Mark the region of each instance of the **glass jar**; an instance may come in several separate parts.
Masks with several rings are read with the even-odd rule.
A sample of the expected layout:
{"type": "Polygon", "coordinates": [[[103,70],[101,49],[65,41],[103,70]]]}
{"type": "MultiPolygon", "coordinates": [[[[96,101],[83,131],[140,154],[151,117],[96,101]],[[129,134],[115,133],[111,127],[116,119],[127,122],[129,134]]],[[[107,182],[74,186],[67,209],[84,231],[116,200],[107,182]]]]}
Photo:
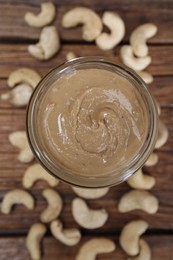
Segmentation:
{"type": "Polygon", "coordinates": [[[138,169],[142,167],[150,155],[154,148],[157,136],[158,122],[158,116],[157,107],[154,99],[141,78],[132,70],[125,66],[117,64],[107,58],[99,57],[83,57],[71,60],[55,68],[46,75],[40,82],[36,88],[30,100],[27,112],[27,134],[30,145],[36,157],[44,168],[52,175],[67,183],[81,187],[94,188],[110,186],[118,184],[124,181],[137,171],[138,169]],[[94,69],[104,69],[116,73],[130,82],[141,97],[146,109],[147,117],[147,125],[148,127],[145,139],[139,151],[134,158],[123,165],[118,169],[114,169],[114,171],[108,174],[86,175],[82,175],[63,167],[55,161],[49,152],[48,153],[41,141],[41,137],[39,133],[38,119],[37,117],[41,102],[43,98],[49,90],[50,86],[60,78],[74,70],[85,69],[87,68],[94,69]]]}

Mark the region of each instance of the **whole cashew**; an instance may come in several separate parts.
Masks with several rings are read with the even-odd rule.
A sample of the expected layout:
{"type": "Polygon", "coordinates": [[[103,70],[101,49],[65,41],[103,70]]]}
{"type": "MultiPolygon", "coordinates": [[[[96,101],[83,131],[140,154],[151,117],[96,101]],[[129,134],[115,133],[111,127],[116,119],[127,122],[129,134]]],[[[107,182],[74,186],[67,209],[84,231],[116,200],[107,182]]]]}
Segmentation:
{"type": "Polygon", "coordinates": [[[84,188],[80,188],[72,186],[73,191],[79,196],[86,199],[95,199],[100,198],[107,194],[107,193],[109,190],[110,189],[106,187],[106,188],[90,189],[84,188]]]}
{"type": "Polygon", "coordinates": [[[50,222],[59,216],[62,210],[63,203],[62,199],[59,194],[55,191],[51,189],[46,189],[42,192],[42,196],[47,200],[48,205],[46,209],[40,214],[40,220],[45,223],[49,223],[50,222]]]}
{"type": "Polygon", "coordinates": [[[53,236],[58,240],[64,244],[68,246],[73,246],[77,244],[78,244],[81,239],[81,234],[79,230],[75,228],[67,229],[63,229],[63,226],[60,220],[54,220],[50,225],[50,230],[53,236]]]}
{"type": "Polygon", "coordinates": [[[104,32],[99,35],[96,40],[96,43],[99,48],[103,50],[109,50],[113,48],[121,42],[125,34],[125,25],[122,19],[118,14],[111,12],[104,12],[102,20],[104,25],[108,27],[111,32],[110,34],[104,32]]]}
{"type": "Polygon", "coordinates": [[[41,79],[41,76],[35,71],[31,69],[27,68],[20,68],[11,73],[8,79],[8,85],[11,87],[17,86],[11,90],[5,93],[0,96],[1,100],[7,101],[11,104],[18,107],[24,106],[28,104],[30,98],[33,91],[33,90],[38,83],[41,79]]]}
{"type": "Polygon", "coordinates": [[[22,204],[30,210],[32,210],[34,207],[34,200],[32,196],[26,191],[18,189],[14,189],[6,193],[6,194],[3,199],[1,206],[1,212],[4,214],[9,214],[11,212],[13,205],[18,204],[22,204]]]}
{"type": "Polygon", "coordinates": [[[121,198],[118,205],[118,211],[122,213],[124,213],[135,210],[142,210],[150,214],[153,214],[157,212],[158,210],[158,199],[150,193],[146,191],[134,190],[133,190],[124,194],[121,198]]]}
{"type": "Polygon", "coordinates": [[[151,23],[146,23],[136,28],[132,33],[130,37],[130,43],[132,47],[134,54],[139,57],[144,57],[148,55],[148,47],[146,43],[147,39],[151,38],[152,37],[157,33],[157,29],[156,25],[155,25],[151,23]]]}
{"type": "Polygon", "coordinates": [[[158,102],[155,100],[155,101],[157,108],[159,117],[161,113],[161,108],[158,102]]]}
{"type": "Polygon", "coordinates": [[[39,42],[35,45],[30,45],[28,46],[28,50],[31,55],[37,59],[42,60],[47,60],[54,56],[59,50],[60,48],[60,40],[59,35],[56,29],[56,27],[52,26],[48,26],[50,27],[45,27],[43,28],[41,33],[39,42]]]}
{"type": "Polygon", "coordinates": [[[46,232],[46,227],[45,225],[40,223],[36,223],[31,226],[26,239],[26,246],[30,254],[32,260],[40,260],[41,258],[41,241],[46,232]]]}
{"type": "Polygon", "coordinates": [[[28,163],[32,161],[34,158],[34,156],[29,146],[27,139],[26,132],[24,131],[18,131],[11,133],[9,136],[9,140],[12,145],[20,149],[20,151],[18,156],[18,160],[24,163],[28,163]]]}
{"type": "Polygon", "coordinates": [[[66,55],[66,60],[68,61],[77,57],[75,53],[73,52],[68,52],[66,55]]]}
{"type": "Polygon", "coordinates": [[[155,153],[151,153],[151,154],[148,159],[145,163],[145,166],[150,167],[148,166],[153,166],[157,164],[159,159],[158,155],[155,153]]]}
{"type": "Polygon", "coordinates": [[[150,65],[151,61],[151,57],[149,56],[144,57],[140,58],[136,58],[133,53],[132,47],[129,45],[123,45],[120,51],[120,55],[124,64],[133,69],[137,71],[141,71],[145,69],[146,67],[150,65]]]}
{"type": "Polygon", "coordinates": [[[83,24],[83,32],[82,36],[84,40],[88,41],[92,41],[96,39],[100,34],[102,30],[103,27],[102,22],[99,16],[91,9],[84,7],[76,7],[65,13],[65,14],[62,19],[62,26],[66,28],[69,28],[77,26],[79,24],[83,24]]]}
{"type": "Polygon", "coordinates": [[[17,107],[27,106],[25,105],[27,105],[32,94],[33,90],[29,85],[23,83],[23,84],[18,85],[10,91],[4,93],[0,96],[1,100],[7,101],[11,104],[17,107]]]}
{"type": "Polygon", "coordinates": [[[156,182],[154,177],[144,174],[143,175],[142,169],[140,169],[128,179],[127,182],[132,188],[139,189],[143,189],[148,190],[152,188],[155,184],[156,182]]]}
{"type": "Polygon", "coordinates": [[[24,174],[22,182],[24,187],[28,189],[32,187],[36,181],[40,180],[44,180],[44,181],[48,182],[48,184],[52,187],[58,186],[59,180],[54,177],[47,172],[40,164],[36,163],[28,167],[24,174]]]}
{"type": "Polygon", "coordinates": [[[163,122],[161,121],[159,121],[159,126],[158,137],[155,145],[155,149],[159,149],[160,148],[167,142],[169,135],[168,129],[167,128],[163,122]]]}
{"type": "Polygon", "coordinates": [[[151,251],[149,246],[145,240],[143,239],[139,239],[140,254],[139,252],[138,256],[131,258],[126,259],[128,260],[151,260],[151,251]]]}
{"type": "Polygon", "coordinates": [[[41,77],[35,70],[28,68],[21,68],[14,71],[9,75],[8,80],[8,84],[10,87],[14,87],[14,86],[19,84],[21,83],[25,83],[32,87],[34,89],[37,85],[41,79],[41,77]]]}
{"type": "Polygon", "coordinates": [[[38,15],[32,14],[34,13],[28,12],[26,13],[24,18],[26,22],[29,26],[36,27],[43,27],[51,23],[55,17],[56,13],[56,9],[54,4],[51,2],[41,3],[41,11],[38,15]]]}
{"type": "Polygon", "coordinates": [[[146,84],[148,84],[152,83],[154,79],[153,80],[153,76],[148,72],[144,71],[136,71],[137,74],[143,79],[146,84]]]}
{"type": "Polygon", "coordinates": [[[115,244],[112,240],[105,238],[93,238],[83,244],[79,250],[79,251],[75,259],[78,260],[96,260],[97,255],[100,254],[110,253],[114,251],[116,249],[116,245],[115,244]]]}
{"type": "Polygon", "coordinates": [[[79,198],[75,198],[72,202],[72,214],[77,223],[83,227],[89,229],[93,229],[98,228],[104,225],[108,218],[108,214],[105,209],[94,210],[89,208],[88,207],[85,201],[79,198]]]}
{"type": "Polygon", "coordinates": [[[139,242],[139,237],[145,232],[148,227],[148,223],[146,221],[140,220],[134,220],[136,221],[132,221],[125,225],[122,230],[120,236],[120,244],[123,249],[128,255],[133,256],[137,255],[140,251],[139,242]]]}

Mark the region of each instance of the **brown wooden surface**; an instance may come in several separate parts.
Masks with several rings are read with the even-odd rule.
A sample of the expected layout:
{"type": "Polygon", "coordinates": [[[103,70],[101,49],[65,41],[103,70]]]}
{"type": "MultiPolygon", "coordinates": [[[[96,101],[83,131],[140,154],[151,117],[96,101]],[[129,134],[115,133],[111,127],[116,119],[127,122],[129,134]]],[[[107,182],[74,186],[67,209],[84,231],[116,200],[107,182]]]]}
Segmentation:
{"type": "MultiPolygon", "coordinates": [[[[83,237],[81,243],[74,247],[68,247],[63,245],[59,242],[53,238],[48,235],[44,240],[42,246],[44,254],[43,260],[59,259],[66,260],[72,259],[72,256],[77,254],[80,247],[84,242],[89,240],[92,236],[87,236],[83,237]]],[[[0,245],[1,243],[0,252],[1,260],[7,260],[7,255],[9,259],[18,260],[20,259],[29,260],[30,258],[28,253],[25,247],[25,237],[21,236],[16,238],[12,237],[0,239],[0,245]],[[19,255],[22,255],[23,258],[20,258],[19,255]],[[8,243],[9,248],[7,246],[8,243]]],[[[168,260],[172,260],[173,250],[172,243],[173,245],[173,240],[172,236],[168,235],[163,235],[159,237],[157,236],[152,236],[144,235],[144,239],[151,245],[152,249],[152,260],[160,260],[164,259],[168,260]],[[167,258],[164,257],[167,256],[167,258]]],[[[116,243],[117,247],[115,251],[109,254],[98,255],[97,260],[112,260],[110,259],[127,260],[127,255],[123,251],[118,244],[118,236],[111,236],[107,235],[107,237],[111,239],[116,243]]]]}
{"type": "MultiPolygon", "coordinates": [[[[123,252],[118,244],[118,236],[124,224],[131,220],[142,218],[149,223],[149,228],[144,237],[150,245],[152,250],[152,260],[173,260],[173,138],[173,29],[173,0],[131,0],[111,0],[107,1],[91,0],[85,5],[91,7],[101,15],[106,10],[117,11],[123,18],[126,24],[126,35],[123,42],[128,42],[130,33],[136,26],[145,22],[152,22],[158,25],[158,34],[149,41],[149,49],[152,60],[152,64],[146,69],[154,75],[154,81],[149,87],[162,108],[161,118],[168,128],[170,135],[167,144],[157,152],[160,159],[156,166],[143,169],[146,173],[156,177],[156,185],[151,191],[159,200],[159,211],[153,216],[140,211],[135,211],[128,214],[120,214],[117,210],[118,199],[131,188],[125,183],[111,189],[107,195],[100,200],[87,201],[88,205],[93,208],[99,208],[104,207],[109,213],[109,219],[101,229],[91,230],[81,229],[83,237],[79,245],[72,247],[66,247],[51,237],[49,230],[43,243],[44,253],[43,259],[47,260],[64,259],[74,259],[79,247],[87,240],[96,236],[104,236],[113,239],[117,245],[117,250],[111,254],[99,256],[98,260],[109,259],[127,260],[127,255],[123,252]]],[[[40,1],[36,0],[0,0],[0,94],[9,89],[7,85],[7,78],[10,72],[23,66],[34,68],[43,75],[55,66],[65,61],[67,51],[73,51],[79,56],[100,55],[108,57],[120,63],[119,52],[120,46],[110,51],[99,50],[93,43],[87,43],[82,40],[80,27],[69,30],[61,28],[61,19],[63,14],[72,7],[82,4],[77,0],[72,1],[68,0],[62,1],[58,0],[54,1],[57,5],[57,15],[54,23],[60,32],[62,40],[61,52],[49,61],[43,62],[37,61],[28,54],[27,49],[28,44],[37,41],[40,33],[40,29],[31,28],[26,25],[23,18],[27,11],[39,12],[40,1]]],[[[30,211],[21,206],[16,206],[10,215],[4,215],[0,213],[0,260],[19,260],[30,259],[25,246],[25,237],[31,224],[39,221],[39,214],[46,207],[46,203],[41,194],[43,188],[48,187],[46,183],[39,182],[30,190],[36,201],[35,211],[30,211]]],[[[13,108],[5,102],[0,102],[0,202],[6,192],[14,188],[22,188],[22,176],[28,165],[20,163],[17,159],[18,151],[8,142],[8,135],[13,131],[25,129],[25,108],[13,108]]],[[[64,206],[60,217],[66,227],[78,227],[71,214],[71,201],[76,196],[68,185],[61,183],[55,189],[63,196],[64,206]]]]}
{"type": "MultiPolygon", "coordinates": [[[[150,42],[155,43],[173,43],[173,33],[171,29],[168,34],[168,28],[172,26],[173,8],[173,3],[171,0],[161,1],[163,0],[158,1],[144,0],[143,1],[137,0],[128,1],[128,0],[123,1],[119,0],[117,1],[113,0],[105,1],[95,0],[86,1],[86,6],[91,7],[101,15],[105,10],[114,10],[118,12],[123,18],[125,22],[127,31],[125,39],[127,41],[131,32],[138,24],[147,22],[151,22],[155,23],[159,26],[160,30],[159,34],[150,40],[150,42]]],[[[27,26],[23,18],[27,11],[31,11],[37,13],[39,12],[40,4],[39,0],[34,0],[26,1],[24,0],[16,1],[16,8],[14,8],[14,0],[2,1],[1,6],[0,27],[0,35],[2,39],[6,38],[10,39],[14,39],[25,40],[23,39],[36,40],[39,35],[40,29],[30,28],[27,26]]],[[[80,5],[85,6],[84,2],[78,1],[73,1],[67,0],[65,1],[58,0],[54,1],[57,5],[57,15],[54,24],[58,27],[63,41],[81,41],[81,28],[70,29],[70,35],[68,30],[64,30],[61,25],[61,19],[64,13],[69,10],[73,7],[80,5]]]]}

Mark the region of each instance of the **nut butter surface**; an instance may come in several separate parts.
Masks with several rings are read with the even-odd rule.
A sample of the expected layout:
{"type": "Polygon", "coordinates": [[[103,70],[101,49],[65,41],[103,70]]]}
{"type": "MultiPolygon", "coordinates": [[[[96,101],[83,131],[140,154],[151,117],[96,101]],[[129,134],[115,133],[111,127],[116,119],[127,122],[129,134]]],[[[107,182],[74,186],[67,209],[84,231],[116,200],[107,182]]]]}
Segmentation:
{"type": "Polygon", "coordinates": [[[137,155],[146,138],[147,127],[146,113],[143,101],[133,85],[127,80],[121,76],[110,71],[99,69],[82,69],[80,70],[74,70],[57,80],[48,90],[39,108],[38,117],[38,122],[41,139],[47,151],[60,166],[79,173],[81,175],[104,174],[109,173],[121,167],[137,155]]]}

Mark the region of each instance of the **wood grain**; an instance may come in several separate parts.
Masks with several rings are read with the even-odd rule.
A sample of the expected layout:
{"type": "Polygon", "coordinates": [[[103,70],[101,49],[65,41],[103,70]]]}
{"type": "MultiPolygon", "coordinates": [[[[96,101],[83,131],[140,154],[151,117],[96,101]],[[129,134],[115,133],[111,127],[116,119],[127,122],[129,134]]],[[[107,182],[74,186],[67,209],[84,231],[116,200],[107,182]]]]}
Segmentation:
{"type": "MultiPolygon", "coordinates": [[[[137,210],[125,214],[123,213],[119,213],[117,209],[118,202],[121,197],[126,191],[131,190],[127,185],[125,190],[116,189],[116,187],[112,188],[110,192],[106,196],[99,200],[88,200],[87,203],[91,208],[96,209],[104,208],[108,211],[109,215],[108,220],[104,226],[96,230],[90,231],[81,228],[84,233],[90,232],[93,234],[110,234],[114,231],[115,232],[119,232],[122,227],[129,221],[136,219],[142,219],[146,220],[149,224],[149,230],[169,231],[173,229],[172,214],[173,216],[173,203],[172,199],[173,193],[172,191],[158,191],[152,190],[151,193],[156,196],[159,200],[159,209],[157,213],[153,215],[150,215],[144,212],[137,210]]],[[[41,194],[42,189],[37,187],[38,188],[32,189],[31,194],[34,196],[36,203],[35,209],[32,212],[22,206],[16,206],[9,215],[4,215],[0,212],[0,235],[5,234],[10,231],[16,233],[20,230],[25,230],[29,228],[31,224],[39,221],[39,216],[42,211],[46,208],[46,203],[41,194]]],[[[65,223],[67,227],[76,227],[80,228],[79,226],[74,219],[71,212],[71,202],[76,196],[68,185],[62,183],[54,190],[57,190],[63,198],[64,204],[63,210],[59,218],[65,223]]],[[[21,182],[15,182],[14,180],[15,188],[22,188],[21,182]]],[[[0,191],[0,198],[2,199],[7,191],[0,191]]],[[[41,187],[47,187],[45,185],[41,187]]]]}
{"type": "MultiPolygon", "coordinates": [[[[69,30],[62,28],[61,24],[62,16],[70,9],[77,6],[87,6],[95,10],[101,17],[105,10],[118,12],[122,17],[125,23],[126,27],[126,35],[123,41],[128,41],[131,33],[137,26],[147,22],[155,23],[158,27],[159,31],[156,36],[149,40],[149,42],[158,44],[159,43],[173,43],[173,33],[171,29],[168,33],[168,29],[171,25],[173,21],[173,3],[170,1],[156,1],[154,2],[149,0],[145,1],[134,0],[129,2],[126,0],[122,4],[120,0],[118,1],[113,1],[113,0],[100,3],[98,0],[94,1],[89,1],[81,3],[80,1],[61,1],[54,1],[57,5],[57,15],[55,20],[53,24],[56,26],[60,33],[62,40],[66,42],[83,41],[81,35],[81,26],[69,30]]],[[[5,39],[14,40],[36,40],[39,38],[40,30],[30,27],[25,23],[24,18],[25,13],[29,11],[35,13],[39,13],[40,9],[40,1],[30,1],[17,1],[14,6],[13,1],[8,1],[8,3],[1,1],[0,31],[0,39],[5,40],[5,39]]]]}
{"type": "MultiPolygon", "coordinates": [[[[21,179],[25,171],[30,164],[21,164],[18,160],[17,162],[17,157],[18,151],[10,151],[10,149],[13,150],[13,148],[9,146],[9,150],[3,150],[0,154],[2,163],[4,159],[4,164],[1,163],[0,174],[0,179],[1,187],[1,191],[6,191],[12,189],[17,186],[22,187],[21,183],[21,179]],[[7,153],[9,151],[9,155],[7,159],[7,153]],[[12,180],[11,176],[13,176],[12,180]]],[[[150,167],[145,167],[144,169],[144,173],[149,174],[155,177],[156,179],[156,184],[154,188],[151,190],[158,191],[161,189],[163,191],[172,191],[172,180],[173,182],[172,167],[173,163],[172,152],[160,152],[160,151],[156,153],[159,155],[159,162],[156,166],[150,167]]],[[[116,187],[116,190],[127,190],[127,186],[125,183],[116,187]]],[[[36,187],[34,186],[33,190],[37,189],[40,190],[40,188],[44,188],[45,186],[36,185],[36,187]]]]}
{"type": "MultiPolygon", "coordinates": [[[[39,61],[33,58],[27,51],[27,46],[29,45],[23,44],[0,44],[0,78],[7,78],[12,71],[19,68],[24,66],[27,67],[34,68],[43,75],[47,74],[49,70],[62,63],[66,61],[66,55],[69,51],[73,51],[77,56],[104,56],[109,58],[116,62],[121,62],[119,53],[120,49],[119,45],[115,50],[107,51],[103,51],[99,49],[96,45],[91,45],[83,44],[81,49],[81,45],[77,44],[70,45],[64,44],[61,49],[60,53],[50,60],[48,61],[39,61]]],[[[159,46],[152,46],[148,49],[152,58],[152,64],[146,69],[155,76],[173,76],[173,64],[172,60],[173,54],[173,46],[166,46],[163,45],[159,46]]]]}
{"type": "MultiPolygon", "coordinates": [[[[169,76],[156,76],[155,75],[154,80],[150,85],[149,83],[148,87],[158,102],[161,107],[167,108],[171,108],[173,105],[172,85],[173,77],[169,76]]],[[[7,85],[7,78],[1,79],[1,74],[0,76],[0,95],[12,89],[7,85]]],[[[0,109],[8,108],[13,110],[17,109],[10,105],[9,103],[0,101],[0,109]]],[[[19,108],[21,109],[25,109],[25,107],[23,108],[19,108]]],[[[48,67],[47,70],[49,70],[48,67]]],[[[40,72],[42,71],[40,70],[39,70],[40,72]]],[[[44,73],[41,74],[44,75],[44,73]]]]}
{"type": "MultiPolygon", "coordinates": [[[[78,245],[71,247],[65,246],[58,241],[51,237],[45,237],[42,244],[42,251],[44,255],[42,260],[55,260],[59,259],[66,260],[75,260],[75,256],[76,256],[81,245],[82,245],[93,237],[87,236],[82,239],[82,241],[78,245]]],[[[9,259],[7,260],[29,260],[30,258],[25,246],[25,237],[20,237],[16,238],[10,237],[0,238],[0,259],[3,260],[9,259]]],[[[169,235],[163,235],[159,237],[155,235],[155,236],[144,235],[143,237],[147,242],[150,246],[152,251],[152,260],[161,260],[163,259],[168,260],[172,260],[173,250],[172,246],[173,242],[173,237],[169,235]]],[[[97,256],[97,260],[111,260],[115,259],[122,260],[126,260],[128,256],[126,254],[120,247],[117,236],[106,236],[107,238],[112,239],[115,243],[117,247],[115,251],[111,253],[107,254],[101,254],[97,256]]]]}

